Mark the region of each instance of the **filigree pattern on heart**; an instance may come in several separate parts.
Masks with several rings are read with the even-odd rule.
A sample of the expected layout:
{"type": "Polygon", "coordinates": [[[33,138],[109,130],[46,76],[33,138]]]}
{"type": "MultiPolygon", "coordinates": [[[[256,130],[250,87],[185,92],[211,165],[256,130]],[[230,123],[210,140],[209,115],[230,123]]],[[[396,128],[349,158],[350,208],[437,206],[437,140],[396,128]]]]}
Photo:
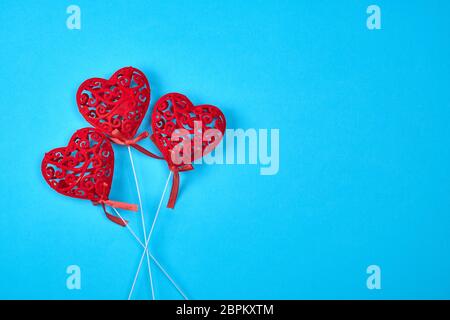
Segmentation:
{"type": "Polygon", "coordinates": [[[109,200],[109,195],[111,188],[114,170],[114,154],[111,143],[101,132],[92,128],[84,128],[75,132],[66,147],[56,148],[46,153],[42,161],[41,168],[42,175],[48,184],[59,193],[68,196],[81,199],[89,200],[102,206],[107,217],[114,222],[123,226],[126,225],[126,221],[113,216],[106,211],[105,205],[117,208],[121,208],[127,210],[137,211],[137,206],[131,204],[109,200]]]}
{"type": "Polygon", "coordinates": [[[114,154],[111,144],[102,133],[90,128],[84,128],[75,132],[70,141],[67,147],[57,148],[45,154],[42,164],[42,172],[45,179],[51,187],[60,193],[72,197],[90,200],[96,202],[102,199],[106,200],[108,198],[113,176],[114,164],[114,154]]]}
{"type": "Polygon", "coordinates": [[[92,125],[107,135],[112,136],[115,130],[119,132],[121,137],[125,139],[131,139],[135,136],[140,125],[145,116],[149,105],[151,88],[148,81],[144,73],[137,69],[132,67],[125,67],[115,72],[109,80],[98,78],[92,78],[85,81],[81,84],[77,92],[76,98],[79,109],[84,118],[92,125]]]}
{"type": "Polygon", "coordinates": [[[202,139],[202,135],[209,129],[217,129],[222,137],[226,127],[226,121],[224,116],[220,109],[212,105],[202,105],[194,106],[186,96],[178,93],[172,93],[162,96],[156,103],[152,115],[152,128],[153,132],[152,139],[156,144],[171,168],[181,171],[185,168],[191,168],[191,163],[195,160],[211,152],[213,148],[206,149],[211,145],[217,145],[220,141],[221,137],[210,136],[209,140],[202,139]],[[172,161],[172,149],[182,141],[189,141],[191,150],[190,162],[178,164],[172,161]],[[173,134],[179,132],[185,132],[186,134],[179,133],[179,139],[173,139],[173,134]],[[194,139],[199,139],[196,144],[194,139]],[[195,134],[197,129],[197,137],[195,134]]]}

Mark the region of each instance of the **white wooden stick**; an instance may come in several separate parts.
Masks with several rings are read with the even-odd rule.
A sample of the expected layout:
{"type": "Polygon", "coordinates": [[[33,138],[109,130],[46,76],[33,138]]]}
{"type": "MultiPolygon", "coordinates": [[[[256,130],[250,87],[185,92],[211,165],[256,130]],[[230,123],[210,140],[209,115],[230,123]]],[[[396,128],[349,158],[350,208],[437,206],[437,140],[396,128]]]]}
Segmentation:
{"type": "MultiPolygon", "coordinates": [[[[186,300],[188,300],[187,296],[184,293],[178,285],[163,267],[158,261],[151,253],[152,252],[148,252],[148,253],[153,261],[172,284],[183,297],[186,300]]],[[[112,208],[116,213],[119,218],[124,222],[126,227],[133,236],[141,246],[144,249],[146,249],[145,245],[142,242],[137,236],[133,230],[125,221],[119,212],[116,208],[112,208]]]]}
{"type": "Polygon", "coordinates": [[[158,217],[165,194],[166,193],[169,182],[172,175],[172,172],[170,171],[169,175],[164,188],[154,219],[150,230],[149,235],[146,241],[144,250],[141,257],[136,274],[135,275],[131,290],[130,291],[128,298],[128,300],[130,300],[134,290],[135,284],[137,280],[142,264],[144,257],[146,252],[148,252],[148,247],[154,228],[156,222],[158,217]]]}
{"type": "MultiPolygon", "coordinates": [[[[135,169],[134,163],[130,146],[128,146],[128,151],[132,168],[138,196],[139,204],[140,209],[142,226],[143,230],[144,240],[145,242],[147,239],[145,221],[144,212],[138,181],[135,169]]],[[[152,299],[155,300],[155,297],[153,283],[153,279],[151,269],[149,254],[147,250],[143,252],[146,254],[147,260],[148,272],[149,274],[151,291],[152,299]]]]}

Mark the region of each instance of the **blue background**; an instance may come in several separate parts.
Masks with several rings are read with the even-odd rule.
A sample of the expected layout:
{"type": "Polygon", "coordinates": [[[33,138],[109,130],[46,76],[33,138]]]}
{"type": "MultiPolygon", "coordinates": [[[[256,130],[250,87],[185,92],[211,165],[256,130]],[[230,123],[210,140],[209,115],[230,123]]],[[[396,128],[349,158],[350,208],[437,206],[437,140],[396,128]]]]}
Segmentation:
{"type": "MultiPolygon", "coordinates": [[[[228,128],[280,128],[280,172],[275,176],[261,176],[257,165],[198,165],[194,171],[182,174],[182,192],[175,210],[162,209],[151,245],[152,251],[192,299],[240,298],[303,299],[450,298],[450,172],[449,45],[448,1],[374,1],[382,9],[382,30],[368,31],[366,9],[373,1],[97,1],[75,1],[81,9],[82,30],[67,30],[67,1],[0,1],[0,37],[2,132],[0,140],[0,190],[2,210],[0,240],[0,298],[126,299],[142,251],[127,231],[109,222],[98,208],[88,202],[64,197],[51,190],[40,175],[40,162],[46,150],[65,145],[74,131],[87,125],[76,107],[75,94],[80,82],[94,76],[107,78],[118,68],[131,65],[145,71],[152,85],[152,104],[164,93],[178,91],[188,95],[195,104],[210,103],[219,106],[227,116],[228,128]],[[66,266],[74,264],[81,266],[82,290],[66,289],[66,266]],[[368,290],[366,268],[373,263],[382,269],[382,290],[368,290]]],[[[148,228],[168,173],[165,163],[134,153],[143,194],[148,228]]],[[[116,146],[116,169],[111,199],[138,203],[126,148],[116,146]]],[[[180,297],[158,270],[153,267],[158,299],[176,299],[180,297]]],[[[141,272],[135,298],[150,298],[146,272],[141,272]]],[[[141,229],[138,213],[124,213],[138,233],[141,229]]],[[[150,130],[148,115],[140,130],[150,130]]],[[[155,150],[149,140],[144,145],[155,150]]]]}

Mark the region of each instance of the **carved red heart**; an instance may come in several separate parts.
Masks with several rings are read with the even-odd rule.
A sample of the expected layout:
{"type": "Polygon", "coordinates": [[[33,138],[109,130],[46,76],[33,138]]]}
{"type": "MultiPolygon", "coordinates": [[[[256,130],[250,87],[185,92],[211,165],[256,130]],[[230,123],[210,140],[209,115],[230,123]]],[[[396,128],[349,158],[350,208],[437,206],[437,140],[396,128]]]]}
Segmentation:
{"type": "Polygon", "coordinates": [[[124,225],[124,221],[107,213],[104,206],[108,205],[119,208],[136,211],[136,206],[109,200],[109,195],[113,178],[114,166],[114,154],[111,143],[101,132],[92,128],[84,128],[75,132],[71,138],[67,146],[54,149],[44,155],[41,166],[42,174],[47,183],[56,191],[64,195],[76,198],[90,200],[95,204],[102,204],[106,214],[109,219],[121,225],[124,225]]]}
{"type": "Polygon", "coordinates": [[[192,169],[191,163],[195,160],[211,152],[220,141],[225,131],[226,125],[225,117],[219,108],[212,105],[202,105],[194,106],[190,100],[184,95],[177,93],[170,93],[163,96],[156,102],[152,115],[152,127],[153,133],[151,137],[161,152],[168,163],[170,168],[180,171],[192,169]],[[190,161],[173,161],[172,153],[180,141],[187,141],[191,144],[190,157],[190,161]],[[208,131],[208,129],[214,129],[220,136],[214,134],[213,130],[208,131]],[[173,140],[173,134],[180,137],[173,140]],[[206,141],[203,139],[202,134],[205,135],[206,141]],[[208,132],[213,133],[208,136],[208,132]]]}
{"type": "Polygon", "coordinates": [[[163,155],[173,173],[173,181],[170,195],[167,207],[174,208],[179,188],[179,171],[193,170],[192,162],[210,152],[215,148],[222,138],[226,127],[226,121],[224,116],[220,109],[211,105],[204,105],[194,106],[186,96],[178,93],[171,93],[163,96],[156,103],[152,115],[152,127],[153,133],[151,137],[163,155]],[[179,150],[184,154],[181,158],[179,155],[179,150]],[[187,160],[185,157],[187,152],[187,160]]]}
{"type": "Polygon", "coordinates": [[[125,67],[115,72],[109,80],[98,78],[92,78],[85,81],[81,84],[77,92],[76,98],[79,109],[81,113],[88,122],[105,134],[112,136],[114,131],[118,132],[119,136],[124,139],[132,139],[135,135],[147,111],[150,100],[150,85],[145,75],[138,69],[131,67],[125,67]]]}
{"type": "Polygon", "coordinates": [[[58,192],[64,195],[77,198],[90,200],[96,202],[102,199],[106,200],[109,195],[113,176],[114,164],[114,153],[110,142],[103,134],[91,128],[84,128],[75,132],[67,146],[54,149],[50,152],[46,153],[42,162],[42,174],[49,185],[58,192]]]}

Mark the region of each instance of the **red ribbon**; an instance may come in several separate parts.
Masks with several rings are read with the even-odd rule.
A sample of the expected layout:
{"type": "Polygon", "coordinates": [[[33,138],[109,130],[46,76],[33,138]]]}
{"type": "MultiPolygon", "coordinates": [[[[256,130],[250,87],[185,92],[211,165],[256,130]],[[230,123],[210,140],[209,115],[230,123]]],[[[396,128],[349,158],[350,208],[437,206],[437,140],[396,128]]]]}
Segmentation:
{"type": "Polygon", "coordinates": [[[105,214],[108,219],[117,224],[124,227],[127,225],[128,221],[115,216],[110,214],[106,209],[106,205],[116,208],[132,211],[138,211],[138,206],[134,204],[130,204],[122,202],[115,201],[109,200],[99,200],[98,202],[94,202],[94,205],[101,204],[105,214]]]}
{"type": "Polygon", "coordinates": [[[131,204],[107,199],[107,193],[109,192],[106,184],[105,183],[103,192],[102,199],[98,200],[99,201],[93,201],[94,205],[101,204],[105,214],[108,219],[113,222],[123,227],[125,227],[128,223],[128,221],[115,216],[108,213],[106,209],[106,205],[115,208],[132,211],[137,212],[138,210],[138,206],[134,204],[131,204]]]}
{"type": "Polygon", "coordinates": [[[189,165],[185,165],[181,167],[176,167],[174,166],[170,167],[170,171],[171,170],[173,174],[173,178],[172,182],[171,191],[167,207],[173,209],[175,205],[179,190],[180,179],[179,172],[193,170],[193,167],[190,163],[189,165]]]}
{"type": "Polygon", "coordinates": [[[115,129],[111,132],[112,136],[110,139],[111,140],[116,143],[122,145],[130,146],[150,157],[157,159],[165,159],[161,156],[156,155],[139,145],[136,143],[148,137],[149,133],[145,131],[136,137],[132,139],[127,139],[121,134],[119,130],[115,129]]]}
{"type": "Polygon", "coordinates": [[[175,205],[176,200],[178,195],[179,187],[179,172],[178,170],[174,170],[173,173],[173,178],[170,196],[169,199],[167,206],[169,208],[173,209],[175,205]]]}

